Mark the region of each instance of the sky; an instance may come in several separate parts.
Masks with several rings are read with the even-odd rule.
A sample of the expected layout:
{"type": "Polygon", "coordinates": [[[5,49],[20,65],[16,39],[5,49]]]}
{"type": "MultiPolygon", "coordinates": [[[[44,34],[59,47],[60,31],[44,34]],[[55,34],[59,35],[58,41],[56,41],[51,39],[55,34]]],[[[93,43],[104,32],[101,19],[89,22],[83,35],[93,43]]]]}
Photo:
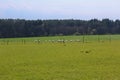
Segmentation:
{"type": "Polygon", "coordinates": [[[35,20],[40,19],[78,19],[87,20],[96,18],[97,19],[102,19],[107,18],[115,20],[116,19],[120,19],[120,0],[0,0],[0,18],[6,19],[10,18],[15,19],[31,19],[35,20]]]}

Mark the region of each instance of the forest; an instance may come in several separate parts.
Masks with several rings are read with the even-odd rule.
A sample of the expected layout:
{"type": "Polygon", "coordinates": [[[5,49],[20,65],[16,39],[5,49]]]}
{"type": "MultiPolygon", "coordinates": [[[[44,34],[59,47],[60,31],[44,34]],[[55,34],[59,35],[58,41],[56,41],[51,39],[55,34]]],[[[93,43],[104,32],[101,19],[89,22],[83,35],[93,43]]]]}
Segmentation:
{"type": "Polygon", "coordinates": [[[66,19],[56,20],[58,19],[54,20],[33,20],[17,19],[0,19],[0,38],[7,38],[24,37],[30,37],[47,36],[54,36],[71,35],[97,35],[114,34],[120,34],[120,20],[112,20],[105,18],[107,19],[97,20],[99,19],[83,20],[66,19]]]}

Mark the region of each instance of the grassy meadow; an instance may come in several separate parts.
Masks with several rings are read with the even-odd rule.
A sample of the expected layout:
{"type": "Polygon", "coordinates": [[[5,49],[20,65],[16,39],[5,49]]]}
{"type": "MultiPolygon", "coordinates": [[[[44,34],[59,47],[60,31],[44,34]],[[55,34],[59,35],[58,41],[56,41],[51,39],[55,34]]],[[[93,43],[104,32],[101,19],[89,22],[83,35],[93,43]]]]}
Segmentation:
{"type": "Polygon", "coordinates": [[[24,38],[14,38],[0,39],[0,80],[120,80],[120,35],[98,35],[92,36],[86,35],[88,36],[64,36],[48,37],[44,37],[24,38]],[[57,40],[63,40],[66,42],[57,42],[57,40]]]}

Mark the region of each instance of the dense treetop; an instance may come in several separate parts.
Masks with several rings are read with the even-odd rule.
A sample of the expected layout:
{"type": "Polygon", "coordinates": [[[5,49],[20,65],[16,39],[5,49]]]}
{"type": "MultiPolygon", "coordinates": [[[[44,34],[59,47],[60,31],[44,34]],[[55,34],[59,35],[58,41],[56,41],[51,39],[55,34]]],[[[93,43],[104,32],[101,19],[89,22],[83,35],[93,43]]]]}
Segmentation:
{"type": "Polygon", "coordinates": [[[115,21],[107,19],[100,20],[96,19],[86,20],[75,20],[71,19],[67,20],[32,20],[16,19],[0,19],[0,38],[17,37],[30,37],[43,36],[47,36],[64,35],[93,35],[110,34],[120,34],[120,20],[115,20],[115,21]]]}

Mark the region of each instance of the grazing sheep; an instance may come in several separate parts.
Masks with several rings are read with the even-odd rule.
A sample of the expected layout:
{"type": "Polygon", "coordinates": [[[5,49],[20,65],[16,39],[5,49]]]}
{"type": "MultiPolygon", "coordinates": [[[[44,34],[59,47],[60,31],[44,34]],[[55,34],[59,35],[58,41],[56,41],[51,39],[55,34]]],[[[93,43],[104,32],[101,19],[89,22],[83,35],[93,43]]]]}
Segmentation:
{"type": "Polygon", "coordinates": [[[70,42],[73,42],[73,40],[70,40],[70,42]]]}
{"type": "Polygon", "coordinates": [[[76,42],[80,42],[79,38],[78,40],[77,38],[76,42]]]}
{"type": "Polygon", "coordinates": [[[41,41],[42,40],[34,40],[34,42],[39,44],[41,41]]]}
{"type": "Polygon", "coordinates": [[[51,40],[48,41],[51,42],[51,40]]]}
{"type": "Polygon", "coordinates": [[[61,39],[62,40],[57,40],[58,43],[65,43],[65,40],[61,39]]]}
{"type": "Polygon", "coordinates": [[[51,40],[52,43],[56,42],[54,41],[56,40],[51,40]]]}
{"type": "Polygon", "coordinates": [[[65,40],[65,42],[68,42],[68,40],[65,40]]]}
{"type": "Polygon", "coordinates": [[[35,44],[37,41],[38,40],[34,40],[35,44]]]}
{"type": "Polygon", "coordinates": [[[42,40],[38,40],[38,43],[42,42],[40,41],[42,40]]]}

